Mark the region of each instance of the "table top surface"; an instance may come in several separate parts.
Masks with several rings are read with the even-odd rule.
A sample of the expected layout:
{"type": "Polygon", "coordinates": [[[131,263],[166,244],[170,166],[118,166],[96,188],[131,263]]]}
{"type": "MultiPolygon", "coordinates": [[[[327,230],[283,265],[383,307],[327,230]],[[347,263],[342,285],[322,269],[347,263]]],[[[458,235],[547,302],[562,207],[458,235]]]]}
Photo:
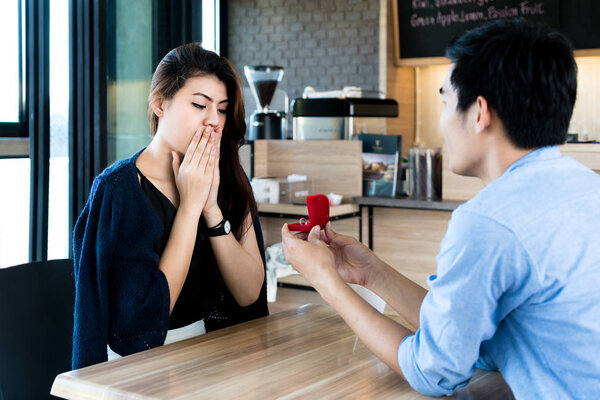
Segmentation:
{"type": "MultiPolygon", "coordinates": [[[[62,374],[57,377],[52,388],[53,395],[69,399],[188,399],[209,398],[232,399],[338,399],[342,398],[401,399],[424,399],[429,398],[411,389],[408,384],[368,350],[335,311],[328,306],[307,305],[278,313],[270,316],[122,358],[62,374]]],[[[499,373],[478,371],[468,386],[458,391],[453,398],[474,399],[511,399],[512,395],[499,373]]]]}

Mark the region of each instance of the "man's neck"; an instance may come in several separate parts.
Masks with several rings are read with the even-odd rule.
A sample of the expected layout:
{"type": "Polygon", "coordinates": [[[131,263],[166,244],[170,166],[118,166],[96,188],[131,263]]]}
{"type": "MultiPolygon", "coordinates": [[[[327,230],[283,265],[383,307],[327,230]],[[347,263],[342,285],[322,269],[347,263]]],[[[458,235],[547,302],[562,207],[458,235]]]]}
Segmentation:
{"type": "Polygon", "coordinates": [[[481,172],[478,176],[486,186],[493,181],[498,178],[514,163],[526,155],[535,150],[536,149],[523,149],[517,148],[509,142],[503,141],[489,147],[482,164],[481,172]]]}

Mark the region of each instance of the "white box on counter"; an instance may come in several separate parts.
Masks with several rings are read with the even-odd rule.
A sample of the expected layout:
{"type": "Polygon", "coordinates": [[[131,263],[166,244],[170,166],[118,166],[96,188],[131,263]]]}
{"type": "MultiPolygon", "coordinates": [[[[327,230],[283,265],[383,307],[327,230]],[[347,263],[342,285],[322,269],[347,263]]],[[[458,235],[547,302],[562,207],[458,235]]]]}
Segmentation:
{"type": "Polygon", "coordinates": [[[271,177],[253,178],[251,183],[255,198],[258,203],[275,203],[306,204],[306,197],[313,193],[313,181],[306,178],[295,175],[286,177],[271,177]]]}

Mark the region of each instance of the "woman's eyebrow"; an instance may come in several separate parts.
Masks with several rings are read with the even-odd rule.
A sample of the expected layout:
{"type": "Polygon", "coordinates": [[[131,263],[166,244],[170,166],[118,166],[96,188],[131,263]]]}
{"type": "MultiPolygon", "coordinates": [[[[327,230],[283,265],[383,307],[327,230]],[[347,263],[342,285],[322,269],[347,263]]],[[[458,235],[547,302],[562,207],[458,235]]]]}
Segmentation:
{"type": "MultiPolygon", "coordinates": [[[[205,98],[211,102],[215,102],[214,101],[212,98],[205,94],[198,92],[197,93],[193,93],[193,95],[197,95],[205,97],[205,98]]],[[[226,99],[221,101],[217,104],[225,103],[228,102],[228,99],[226,99]]]]}

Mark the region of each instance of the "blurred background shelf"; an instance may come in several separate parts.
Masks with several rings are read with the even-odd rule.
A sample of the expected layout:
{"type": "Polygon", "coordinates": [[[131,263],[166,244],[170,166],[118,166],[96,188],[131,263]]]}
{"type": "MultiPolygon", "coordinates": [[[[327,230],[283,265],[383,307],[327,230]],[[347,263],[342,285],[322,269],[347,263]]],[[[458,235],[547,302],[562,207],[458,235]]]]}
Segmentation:
{"type": "MultiPolygon", "coordinates": [[[[258,207],[259,215],[264,216],[275,216],[284,217],[288,216],[295,217],[307,217],[308,214],[307,205],[301,205],[282,203],[257,203],[258,207]]],[[[357,217],[359,210],[359,204],[342,204],[335,206],[330,206],[330,219],[335,220],[344,218],[357,217]]]]}

